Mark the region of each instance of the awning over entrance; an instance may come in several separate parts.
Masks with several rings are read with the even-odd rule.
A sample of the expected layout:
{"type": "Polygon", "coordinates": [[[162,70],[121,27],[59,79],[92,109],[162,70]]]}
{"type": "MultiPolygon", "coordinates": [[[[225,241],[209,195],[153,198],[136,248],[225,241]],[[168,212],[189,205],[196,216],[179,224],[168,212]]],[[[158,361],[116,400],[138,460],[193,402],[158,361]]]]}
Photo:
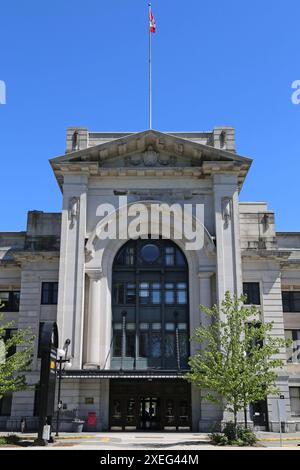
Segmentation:
{"type": "Polygon", "coordinates": [[[62,376],[63,379],[159,379],[164,379],[184,379],[185,374],[189,371],[157,371],[127,371],[105,370],[77,370],[72,371],[66,371],[62,376]]]}

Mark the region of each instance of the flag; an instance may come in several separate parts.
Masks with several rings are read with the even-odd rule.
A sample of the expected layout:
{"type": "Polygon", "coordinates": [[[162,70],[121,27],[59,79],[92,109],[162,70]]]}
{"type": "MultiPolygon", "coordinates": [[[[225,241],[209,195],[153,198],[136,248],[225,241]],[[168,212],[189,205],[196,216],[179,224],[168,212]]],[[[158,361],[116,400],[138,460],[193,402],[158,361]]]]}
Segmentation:
{"type": "Polygon", "coordinates": [[[149,13],[150,27],[150,31],[151,33],[155,33],[156,31],[156,25],[154,17],[152,12],[152,8],[150,4],[149,13]]]}

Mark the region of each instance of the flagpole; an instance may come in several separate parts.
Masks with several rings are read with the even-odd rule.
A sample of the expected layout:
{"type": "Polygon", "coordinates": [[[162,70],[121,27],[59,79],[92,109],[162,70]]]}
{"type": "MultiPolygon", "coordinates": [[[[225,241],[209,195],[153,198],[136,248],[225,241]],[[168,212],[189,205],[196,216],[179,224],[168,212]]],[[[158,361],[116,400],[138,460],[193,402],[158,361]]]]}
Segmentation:
{"type": "MultiPolygon", "coordinates": [[[[150,24],[149,25],[149,128],[152,129],[152,36],[150,24]]],[[[149,10],[149,18],[150,20],[151,10],[151,3],[148,4],[149,10]]]]}

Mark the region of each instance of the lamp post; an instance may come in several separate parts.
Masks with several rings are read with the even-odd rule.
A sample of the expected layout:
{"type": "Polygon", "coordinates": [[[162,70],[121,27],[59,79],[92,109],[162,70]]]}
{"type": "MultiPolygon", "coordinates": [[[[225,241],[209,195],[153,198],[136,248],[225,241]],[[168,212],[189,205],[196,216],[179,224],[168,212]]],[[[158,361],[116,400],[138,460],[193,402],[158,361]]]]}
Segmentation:
{"type": "Polygon", "coordinates": [[[59,349],[57,350],[57,354],[59,358],[57,361],[58,365],[59,363],[58,382],[58,394],[57,411],[56,432],[56,437],[60,436],[59,435],[60,409],[61,411],[62,406],[61,395],[61,390],[62,368],[63,364],[67,364],[66,363],[71,366],[70,359],[67,359],[67,355],[69,346],[72,340],[68,339],[65,342],[63,349],[59,349]]]}

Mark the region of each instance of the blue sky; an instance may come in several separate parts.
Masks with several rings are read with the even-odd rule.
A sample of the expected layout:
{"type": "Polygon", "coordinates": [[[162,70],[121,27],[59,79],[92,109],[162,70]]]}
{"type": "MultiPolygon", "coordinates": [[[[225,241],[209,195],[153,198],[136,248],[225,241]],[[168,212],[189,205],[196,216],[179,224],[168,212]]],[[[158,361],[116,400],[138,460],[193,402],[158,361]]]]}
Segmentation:
{"type": "MultiPolygon", "coordinates": [[[[64,153],[66,127],[83,126],[95,131],[140,131],[148,128],[148,31],[147,0],[53,0],[49,2],[37,0],[1,0],[0,17],[0,79],[7,83],[7,105],[0,105],[1,201],[0,231],[12,231],[25,229],[27,210],[61,211],[61,195],[47,159],[64,153]]],[[[285,2],[265,1],[216,0],[212,2],[197,0],[152,0],[158,31],[153,40],[153,76],[154,107],[153,128],[162,131],[210,130],[215,126],[226,125],[235,126],[238,152],[255,159],[241,195],[241,200],[268,201],[270,209],[276,210],[277,230],[300,230],[299,196],[300,192],[300,107],[291,103],[291,82],[300,78],[299,61],[299,31],[300,5],[298,0],[289,0],[285,2]]]]}

